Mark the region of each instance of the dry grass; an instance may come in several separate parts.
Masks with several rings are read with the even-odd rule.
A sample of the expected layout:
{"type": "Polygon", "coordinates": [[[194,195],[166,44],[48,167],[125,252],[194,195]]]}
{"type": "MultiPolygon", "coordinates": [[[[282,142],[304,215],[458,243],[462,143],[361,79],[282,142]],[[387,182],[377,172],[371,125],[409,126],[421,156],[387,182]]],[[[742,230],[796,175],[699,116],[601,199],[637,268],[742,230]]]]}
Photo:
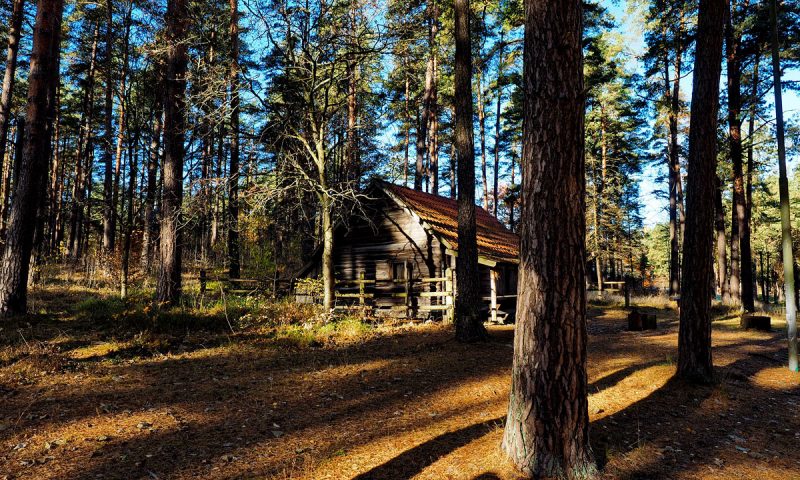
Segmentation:
{"type": "MultiPolygon", "coordinates": [[[[146,312],[147,304],[119,303],[86,290],[53,286],[35,293],[41,313],[1,327],[0,336],[0,478],[335,478],[513,479],[519,477],[499,451],[509,386],[512,326],[491,327],[491,342],[475,345],[458,345],[449,329],[438,324],[381,326],[350,317],[327,325],[305,321],[291,306],[266,306],[253,301],[229,301],[227,312],[233,323],[233,334],[213,300],[202,311],[146,312]]],[[[785,344],[777,316],[773,333],[743,332],[732,317],[716,322],[713,335],[719,383],[705,387],[685,385],[673,379],[677,328],[672,306],[637,301],[640,307],[659,316],[658,332],[624,332],[625,314],[617,305],[590,308],[589,383],[592,443],[605,479],[788,478],[800,474],[794,448],[800,437],[800,422],[795,413],[800,401],[800,377],[785,370],[785,344]]]]}

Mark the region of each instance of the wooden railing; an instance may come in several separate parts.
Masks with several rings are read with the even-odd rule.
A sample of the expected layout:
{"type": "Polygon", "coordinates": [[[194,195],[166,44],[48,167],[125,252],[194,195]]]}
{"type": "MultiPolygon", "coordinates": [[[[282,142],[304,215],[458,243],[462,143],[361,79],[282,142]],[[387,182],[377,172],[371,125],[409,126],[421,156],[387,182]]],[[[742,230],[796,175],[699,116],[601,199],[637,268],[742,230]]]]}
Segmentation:
{"type": "Polygon", "coordinates": [[[336,297],[337,301],[336,310],[346,310],[355,308],[378,307],[380,299],[403,299],[402,304],[397,306],[404,308],[404,316],[411,318],[417,316],[422,312],[441,312],[444,320],[452,320],[454,303],[453,298],[453,277],[451,269],[446,269],[444,276],[435,277],[410,278],[387,280],[366,279],[364,273],[360,272],[357,279],[337,281],[336,297]],[[395,291],[402,285],[401,291],[395,291]],[[387,287],[382,289],[378,286],[387,287]]]}

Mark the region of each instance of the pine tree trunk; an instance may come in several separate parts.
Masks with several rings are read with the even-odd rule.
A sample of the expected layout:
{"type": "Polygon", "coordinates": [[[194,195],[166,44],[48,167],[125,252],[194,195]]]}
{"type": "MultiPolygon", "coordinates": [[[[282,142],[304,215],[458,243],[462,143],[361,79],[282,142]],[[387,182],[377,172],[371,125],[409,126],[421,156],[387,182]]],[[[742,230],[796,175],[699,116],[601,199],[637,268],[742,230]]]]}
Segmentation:
{"type": "Polygon", "coordinates": [[[405,93],[404,97],[406,118],[405,129],[404,154],[404,170],[403,168],[404,181],[403,185],[407,187],[408,186],[409,166],[410,134],[411,124],[412,118],[410,112],[409,98],[410,92],[410,81],[408,73],[408,62],[407,58],[404,58],[405,66],[405,93]]]}
{"type": "Polygon", "coordinates": [[[752,256],[750,246],[749,226],[746,211],[746,201],[743,171],[743,157],[741,133],[741,60],[738,52],[740,39],[734,30],[732,15],[736,12],[729,1],[725,33],[728,106],[729,147],[733,176],[733,215],[732,222],[736,224],[732,238],[732,290],[734,294],[733,300],[737,303],[741,302],[743,309],[748,312],[754,311],[754,301],[752,289],[752,256]]]}
{"type": "Polygon", "coordinates": [[[1,94],[0,95],[0,178],[3,178],[2,171],[2,163],[5,158],[10,120],[12,98],[15,80],[15,76],[17,64],[17,60],[23,15],[24,0],[14,0],[13,8],[9,23],[7,56],[1,94]]]}
{"type": "Polygon", "coordinates": [[[433,71],[430,99],[430,111],[428,133],[428,147],[429,173],[431,180],[431,186],[430,193],[438,195],[439,184],[438,145],[438,47],[436,39],[438,33],[439,7],[434,0],[432,0],[432,5],[431,48],[430,54],[432,59],[433,71]]]}
{"type": "Polygon", "coordinates": [[[53,93],[58,82],[59,74],[57,67],[60,53],[60,33],[63,9],[63,0],[39,0],[37,10],[30,66],[26,128],[24,139],[23,158],[18,163],[18,174],[15,184],[14,202],[11,206],[6,241],[2,253],[0,273],[0,315],[7,316],[25,313],[27,308],[27,287],[37,210],[40,200],[44,196],[55,104],[53,93]]]}
{"type": "Polygon", "coordinates": [[[595,471],[588,435],[589,422],[587,393],[586,348],[585,240],[584,97],[581,39],[582,7],[578,0],[525,1],[524,96],[522,175],[523,179],[517,324],[515,328],[511,392],[502,448],[518,468],[534,478],[546,477],[587,478],[595,471]]]}
{"type": "Polygon", "coordinates": [[[160,303],[177,304],[181,291],[181,250],[182,246],[180,224],[181,211],[185,129],[185,105],[186,77],[188,60],[186,43],[188,16],[188,0],[172,0],[168,4],[165,20],[167,48],[164,109],[164,153],[162,181],[162,213],[160,239],[161,270],[157,290],[157,298],[160,303]]]}
{"type": "Polygon", "coordinates": [[[715,206],[715,221],[716,237],[717,259],[717,287],[723,301],[728,302],[730,298],[730,294],[727,273],[727,245],[725,227],[725,217],[722,199],[722,182],[717,176],[716,183],[715,206]]]}
{"type": "Polygon", "coordinates": [[[150,272],[152,268],[153,248],[153,240],[155,236],[155,227],[156,221],[155,208],[155,202],[157,186],[157,174],[159,162],[159,154],[162,123],[160,105],[155,109],[153,121],[153,128],[147,167],[147,179],[143,209],[144,222],[140,263],[142,271],[146,274],[150,272]]]}
{"type": "Polygon", "coordinates": [[[455,24],[455,55],[454,78],[455,137],[454,142],[457,159],[458,181],[458,252],[456,268],[455,317],[456,337],[459,341],[470,342],[484,339],[487,334],[479,317],[480,283],[478,264],[476,213],[475,199],[474,142],[472,124],[473,115],[472,94],[472,66],[470,32],[470,11],[469,0],[455,0],[454,8],[455,24]]]}
{"type": "Polygon", "coordinates": [[[504,64],[505,60],[504,55],[505,42],[504,31],[501,25],[500,41],[498,56],[497,93],[494,144],[493,186],[493,208],[492,212],[495,217],[498,217],[499,193],[500,146],[501,122],[501,111],[503,94],[504,68],[504,64]]]}
{"type": "Polygon", "coordinates": [[[113,6],[113,0],[106,0],[107,23],[106,27],[105,92],[105,114],[103,152],[104,173],[103,196],[104,200],[103,217],[103,250],[108,253],[113,251],[114,245],[114,213],[116,206],[113,201],[113,185],[114,177],[112,153],[113,137],[112,125],[113,111],[113,6]]]}
{"type": "Polygon", "coordinates": [[[230,104],[231,111],[230,116],[231,133],[230,150],[230,161],[228,183],[228,244],[229,278],[240,278],[239,228],[238,220],[239,214],[238,184],[239,180],[239,114],[240,105],[238,81],[239,63],[238,0],[229,0],[230,8],[230,25],[229,30],[231,42],[231,61],[229,74],[230,104]]]}
{"type": "Polygon", "coordinates": [[[75,164],[75,173],[72,191],[72,202],[69,222],[70,226],[70,233],[68,241],[69,256],[76,261],[82,254],[82,232],[84,220],[84,210],[86,198],[86,192],[87,172],[85,166],[87,159],[90,155],[89,149],[90,127],[92,123],[94,108],[94,89],[99,29],[98,24],[94,24],[91,55],[83,94],[80,125],[78,135],[78,143],[75,164]]]}
{"type": "Polygon", "coordinates": [[[788,366],[791,371],[800,371],[800,359],[798,359],[798,344],[796,318],[797,310],[797,305],[795,297],[795,277],[793,261],[794,257],[791,232],[791,225],[790,202],[785,155],[785,140],[782,99],[782,91],[777,8],[777,0],[770,0],[770,15],[772,31],[772,64],[774,99],[776,118],[776,137],[778,149],[779,177],[779,190],[782,233],[782,252],[784,271],[784,291],[788,344],[788,366]]]}
{"type": "Polygon", "coordinates": [[[128,148],[129,178],[127,196],[127,209],[124,227],[124,233],[122,258],[120,298],[126,299],[128,294],[131,250],[134,216],[133,204],[134,200],[134,192],[136,188],[137,162],[134,153],[134,146],[137,142],[135,138],[130,143],[128,148]]]}
{"type": "Polygon", "coordinates": [[[708,383],[713,377],[713,370],[711,346],[711,305],[713,278],[713,257],[714,211],[716,171],[716,147],[717,117],[719,106],[719,84],[721,69],[723,30],[726,7],[725,0],[700,0],[691,107],[686,205],[686,225],[683,251],[678,366],[678,375],[686,379],[708,383]]]}
{"type": "Polygon", "coordinates": [[[668,120],[669,128],[669,147],[668,151],[669,181],[669,209],[670,231],[670,275],[669,294],[673,295],[678,293],[680,289],[680,246],[682,235],[683,204],[682,185],[678,137],[678,116],[680,112],[680,80],[682,72],[682,54],[683,18],[681,17],[678,28],[676,45],[674,78],[670,78],[668,57],[664,58],[665,80],[665,91],[670,103],[668,120]]]}
{"type": "Polygon", "coordinates": [[[422,113],[418,125],[416,140],[416,168],[414,184],[414,190],[422,190],[423,181],[427,181],[428,173],[425,167],[424,163],[426,148],[427,129],[429,125],[431,112],[431,104],[434,87],[434,57],[435,39],[438,27],[434,18],[435,6],[432,1],[429,7],[431,10],[429,14],[429,54],[426,66],[425,81],[422,106],[422,113]]]}

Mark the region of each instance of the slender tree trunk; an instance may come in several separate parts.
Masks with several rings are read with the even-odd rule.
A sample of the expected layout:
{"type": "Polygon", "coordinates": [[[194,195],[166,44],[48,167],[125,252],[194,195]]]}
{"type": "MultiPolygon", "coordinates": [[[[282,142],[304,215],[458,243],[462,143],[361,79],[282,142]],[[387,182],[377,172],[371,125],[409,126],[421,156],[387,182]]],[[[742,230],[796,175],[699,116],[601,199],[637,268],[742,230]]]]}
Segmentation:
{"type": "Polygon", "coordinates": [[[682,195],[679,196],[679,190],[682,190],[681,180],[678,135],[678,118],[680,106],[679,100],[682,52],[680,48],[681,42],[680,39],[677,43],[675,64],[676,68],[673,80],[669,75],[668,59],[665,58],[665,82],[666,92],[670,100],[670,108],[668,121],[669,129],[669,147],[668,151],[669,177],[669,210],[670,232],[670,282],[669,291],[670,295],[677,294],[680,288],[680,259],[681,225],[679,214],[679,208],[682,204],[682,195]]]}
{"type": "Polygon", "coordinates": [[[153,128],[147,167],[147,179],[143,209],[144,209],[144,224],[142,241],[141,260],[141,267],[144,273],[149,273],[152,268],[153,247],[155,232],[156,215],[155,214],[155,202],[157,186],[157,173],[159,162],[159,157],[160,141],[162,126],[162,114],[159,106],[155,109],[153,123],[153,128]]]}
{"type": "Polygon", "coordinates": [[[454,69],[455,147],[457,158],[458,182],[458,253],[456,267],[457,282],[455,305],[456,338],[460,341],[470,342],[484,339],[487,334],[479,317],[480,283],[478,264],[477,235],[475,204],[474,142],[472,124],[473,115],[472,94],[472,67],[470,29],[470,11],[469,0],[455,0],[454,8],[455,22],[455,65],[454,69]]]}
{"type": "Polygon", "coordinates": [[[505,60],[504,56],[505,40],[503,27],[502,26],[499,40],[500,44],[498,55],[497,93],[494,143],[493,188],[493,208],[492,212],[495,217],[498,217],[499,193],[500,146],[501,124],[501,112],[503,93],[504,69],[504,64],[505,60]]]}
{"type": "Polygon", "coordinates": [[[403,171],[404,179],[404,186],[408,187],[409,165],[410,134],[412,118],[410,111],[409,99],[410,91],[410,81],[408,71],[408,60],[406,56],[404,59],[405,87],[405,93],[404,97],[406,118],[405,129],[404,160],[404,167],[403,171]]]}
{"type": "Polygon", "coordinates": [[[729,285],[727,275],[727,245],[725,227],[725,219],[724,208],[722,200],[722,181],[717,177],[716,182],[715,209],[715,223],[716,237],[717,259],[717,288],[724,302],[728,302],[730,297],[729,285]]]}
{"type": "MultiPolygon", "coordinates": [[[[118,108],[118,119],[116,144],[115,153],[115,162],[112,192],[112,203],[113,208],[111,216],[111,227],[112,237],[111,248],[113,249],[115,242],[117,230],[117,225],[120,189],[120,181],[122,173],[122,157],[124,153],[124,142],[127,132],[127,78],[129,70],[128,59],[129,61],[129,40],[131,24],[131,10],[125,13],[124,22],[124,29],[122,51],[122,66],[119,86],[118,99],[119,103],[118,108]]],[[[132,8],[132,4],[129,4],[129,8],[132,8]]]]}
{"type": "Polygon", "coordinates": [[[112,125],[113,111],[113,6],[113,0],[106,0],[107,23],[106,27],[105,76],[105,114],[103,152],[104,174],[103,196],[104,200],[103,219],[103,250],[108,253],[114,250],[114,212],[116,207],[113,201],[113,183],[114,178],[112,153],[113,137],[112,125]]]}
{"type": "Polygon", "coordinates": [[[239,111],[240,105],[238,81],[239,62],[238,5],[238,0],[229,0],[230,8],[230,23],[229,30],[231,42],[231,59],[229,75],[231,140],[230,145],[230,160],[228,190],[228,244],[229,278],[239,278],[240,274],[239,229],[238,219],[239,213],[238,187],[239,177],[239,111]]]}
{"type": "Polygon", "coordinates": [[[129,169],[129,182],[127,196],[127,209],[123,242],[120,297],[126,299],[128,294],[130,263],[131,249],[134,216],[133,204],[134,200],[134,192],[136,188],[137,161],[134,155],[134,150],[133,146],[137,143],[135,140],[130,143],[128,155],[129,169]]]}
{"type": "MultiPolygon", "coordinates": [[[[353,188],[357,188],[361,176],[359,136],[358,127],[358,86],[360,74],[359,67],[355,53],[351,53],[347,65],[348,72],[347,115],[347,135],[345,179],[353,188]]],[[[357,37],[358,20],[357,15],[358,1],[352,1],[350,8],[350,29],[349,36],[353,39],[357,37]]],[[[354,52],[358,49],[358,44],[353,44],[352,48],[354,52]]]]}
{"type": "MultiPolygon", "coordinates": [[[[456,167],[457,161],[456,148],[454,138],[451,142],[449,167],[450,189],[449,195],[451,199],[455,199],[457,194],[457,172],[456,174],[457,166],[456,167]]],[[[455,110],[453,107],[453,118],[455,118],[455,110]]]]}
{"type": "Polygon", "coordinates": [[[182,189],[185,130],[185,104],[186,78],[188,59],[186,42],[188,18],[188,0],[173,0],[168,3],[165,21],[167,48],[164,111],[164,146],[162,208],[160,243],[161,269],[157,290],[157,298],[160,303],[177,304],[181,291],[181,246],[180,214],[183,193],[182,189]]]}
{"type": "MultiPolygon", "coordinates": [[[[510,175],[510,182],[511,186],[515,186],[516,154],[517,147],[514,145],[513,151],[511,156],[510,175]]],[[[516,232],[516,225],[514,213],[514,210],[516,202],[512,198],[512,202],[509,203],[509,227],[512,232],[516,232]]]]}
{"type": "Polygon", "coordinates": [[[430,111],[428,133],[428,146],[429,174],[431,178],[431,188],[430,193],[438,196],[439,182],[438,145],[438,47],[436,39],[438,32],[439,8],[437,4],[433,1],[432,10],[433,8],[432,28],[431,53],[433,68],[433,76],[430,99],[430,111]]]}
{"type": "Polygon", "coordinates": [[[68,241],[69,256],[76,261],[82,255],[82,232],[84,220],[84,213],[86,198],[86,191],[87,173],[85,167],[86,162],[90,155],[89,149],[94,106],[94,90],[99,28],[96,22],[94,28],[90,61],[84,88],[82,103],[82,109],[75,166],[75,178],[72,191],[72,202],[70,216],[70,233],[68,241]]]}
{"type": "Polygon", "coordinates": [[[596,469],[589,444],[586,357],[585,231],[584,96],[581,40],[582,24],[581,2],[575,0],[525,1],[524,93],[522,177],[523,193],[521,218],[518,315],[515,329],[511,392],[502,448],[518,468],[531,477],[590,478],[596,469]]]}
{"type": "Polygon", "coordinates": [[[24,0],[14,0],[12,11],[9,24],[7,56],[1,94],[0,95],[0,178],[3,178],[2,171],[2,162],[5,158],[10,120],[11,108],[11,104],[13,93],[17,63],[17,57],[21,32],[24,6],[24,0]]]}
{"type": "Polygon", "coordinates": [[[708,382],[713,378],[711,343],[711,305],[713,278],[713,250],[715,185],[716,177],[716,147],[717,117],[719,106],[719,85],[721,69],[723,30],[726,7],[725,0],[700,0],[691,107],[688,167],[686,222],[683,253],[679,339],[678,375],[689,380],[708,382]]]}
{"type": "Polygon", "coordinates": [[[785,154],[784,126],[782,100],[782,91],[777,10],[777,0],[770,0],[770,12],[772,27],[772,52],[773,84],[775,100],[777,142],[778,146],[779,180],[779,188],[782,234],[782,253],[784,269],[784,283],[785,293],[788,345],[788,366],[791,371],[800,371],[800,364],[798,357],[798,346],[796,316],[795,278],[793,262],[793,249],[791,233],[790,199],[789,195],[785,154]]]}
{"type": "Polygon", "coordinates": [[[483,93],[483,76],[481,71],[478,71],[477,93],[478,111],[479,137],[481,152],[481,177],[483,194],[482,197],[482,203],[485,210],[490,211],[489,201],[490,189],[488,180],[487,167],[486,144],[485,125],[486,121],[485,116],[485,105],[483,93]]]}
{"type": "Polygon", "coordinates": [[[751,249],[751,230],[752,206],[752,180],[754,169],[753,137],[755,128],[755,121],[759,79],[760,51],[756,50],[753,70],[751,98],[748,126],[747,155],[747,168],[745,198],[745,223],[746,228],[743,234],[743,243],[745,239],[749,249],[751,249]]]}
{"type": "Polygon", "coordinates": [[[728,105],[729,148],[733,174],[733,222],[736,223],[735,238],[732,234],[732,242],[739,245],[732,245],[732,290],[739,293],[739,297],[734,297],[735,303],[741,301],[743,309],[748,312],[754,311],[754,301],[752,287],[752,255],[750,245],[750,231],[746,211],[746,200],[743,170],[743,157],[741,131],[741,63],[739,52],[740,37],[734,30],[733,16],[735,12],[735,2],[731,0],[729,4],[725,32],[728,105]],[[741,280],[741,289],[738,285],[741,280]]]}
{"type": "Polygon", "coordinates": [[[39,0],[37,10],[30,66],[27,113],[27,128],[25,132],[22,162],[18,162],[19,173],[16,179],[14,200],[11,206],[6,242],[3,248],[0,272],[0,315],[7,316],[25,313],[27,308],[27,286],[33,242],[36,215],[40,199],[44,193],[50,147],[52,123],[54,119],[55,99],[53,94],[59,78],[57,66],[60,53],[61,24],[63,9],[63,0],[39,0]]]}
{"type": "Polygon", "coordinates": [[[434,20],[436,8],[432,1],[427,8],[431,9],[429,13],[429,55],[426,67],[424,92],[423,96],[422,113],[418,125],[416,141],[416,168],[414,184],[414,190],[422,190],[423,181],[427,181],[428,173],[424,164],[426,146],[427,130],[429,125],[431,112],[431,104],[434,87],[434,57],[435,39],[438,28],[437,22],[434,20]]]}

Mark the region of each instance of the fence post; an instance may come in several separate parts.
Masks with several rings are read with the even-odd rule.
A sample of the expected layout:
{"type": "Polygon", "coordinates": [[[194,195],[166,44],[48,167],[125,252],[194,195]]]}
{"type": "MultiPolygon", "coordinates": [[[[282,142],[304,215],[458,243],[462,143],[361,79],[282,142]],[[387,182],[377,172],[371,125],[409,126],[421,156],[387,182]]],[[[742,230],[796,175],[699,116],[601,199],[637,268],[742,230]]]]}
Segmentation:
{"type": "Polygon", "coordinates": [[[205,270],[200,270],[200,275],[199,279],[200,285],[200,293],[201,295],[205,294],[207,285],[206,272],[205,270]]]}
{"type": "Polygon", "coordinates": [[[359,275],[359,302],[360,306],[364,306],[365,302],[365,276],[364,272],[360,272],[359,275]]]}
{"type": "Polygon", "coordinates": [[[497,271],[491,268],[489,272],[490,276],[490,299],[491,319],[492,323],[497,323],[497,283],[497,271]]]}
{"type": "Polygon", "coordinates": [[[452,323],[454,319],[453,290],[453,271],[450,267],[445,270],[445,291],[447,294],[445,298],[445,302],[448,307],[445,313],[445,323],[452,323]]]}

